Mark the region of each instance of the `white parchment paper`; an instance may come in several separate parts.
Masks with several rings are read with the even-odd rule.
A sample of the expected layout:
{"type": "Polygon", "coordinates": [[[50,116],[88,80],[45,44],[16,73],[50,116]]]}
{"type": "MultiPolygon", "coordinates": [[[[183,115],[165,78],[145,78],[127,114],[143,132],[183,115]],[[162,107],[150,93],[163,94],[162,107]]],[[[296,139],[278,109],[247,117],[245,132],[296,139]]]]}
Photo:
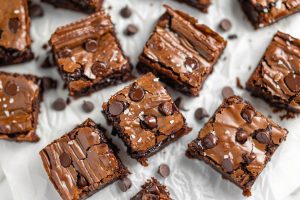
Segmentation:
{"type": "MultiPolygon", "coordinates": [[[[193,129],[191,134],[170,145],[162,151],[149,159],[150,166],[145,168],[127,156],[123,143],[116,136],[112,140],[121,148],[120,157],[133,174],[129,176],[133,182],[133,187],[126,193],[121,193],[116,184],[112,185],[93,195],[90,199],[122,200],[131,198],[140,188],[144,181],[152,176],[156,177],[167,186],[173,198],[177,200],[233,200],[248,199],[242,196],[242,191],[228,181],[222,179],[220,175],[202,162],[186,159],[185,154],[186,146],[194,138],[205,122],[197,122],[194,118],[194,110],[198,107],[205,107],[211,115],[222,101],[221,90],[226,85],[232,86],[236,93],[248,100],[259,110],[267,115],[271,114],[271,108],[264,102],[250,96],[248,92],[237,89],[235,82],[237,75],[243,84],[248,78],[264,52],[274,33],[279,30],[289,33],[296,37],[300,38],[300,14],[297,14],[267,28],[255,31],[245,17],[240,8],[237,0],[214,0],[208,14],[204,14],[186,5],[177,3],[171,0],[106,0],[105,7],[116,25],[117,32],[124,50],[134,64],[153,28],[155,22],[164,11],[162,4],[166,3],[177,9],[181,9],[197,18],[200,23],[204,23],[216,30],[220,19],[229,18],[233,24],[232,30],[228,33],[222,33],[225,38],[230,34],[238,34],[238,39],[230,40],[224,54],[216,66],[213,74],[208,78],[199,98],[184,97],[186,106],[190,111],[184,112],[188,123],[193,129]],[[171,176],[165,179],[160,178],[156,173],[158,165],[165,162],[171,167],[171,176]],[[122,34],[123,30],[129,22],[138,25],[140,31],[133,37],[126,37],[122,34]],[[127,4],[133,9],[133,16],[129,19],[123,19],[119,14],[119,10],[127,4]],[[107,9],[110,5],[113,9],[107,9]]],[[[102,124],[110,130],[100,111],[102,103],[126,84],[108,88],[98,92],[89,97],[82,98],[72,102],[64,112],[56,112],[51,109],[51,103],[58,97],[67,97],[67,92],[62,90],[62,82],[55,68],[51,69],[40,69],[39,65],[47,53],[41,47],[49,38],[51,34],[58,26],[66,24],[86,15],[62,9],[55,9],[51,6],[43,4],[45,11],[45,17],[32,20],[33,51],[40,57],[38,62],[34,61],[24,64],[1,68],[1,70],[12,72],[27,73],[50,76],[58,79],[60,84],[59,90],[47,92],[41,107],[37,132],[41,139],[37,144],[0,141],[0,200],[50,200],[61,199],[50,182],[43,168],[38,152],[46,145],[89,117],[102,124]],[[85,114],[81,109],[82,102],[87,99],[92,100],[97,108],[90,114],[85,114]]],[[[300,146],[299,119],[284,121],[279,121],[279,114],[272,114],[273,119],[290,131],[287,140],[278,150],[253,187],[253,196],[247,200],[300,200],[300,146]]],[[[182,94],[172,91],[172,95],[176,97],[182,94]]]]}

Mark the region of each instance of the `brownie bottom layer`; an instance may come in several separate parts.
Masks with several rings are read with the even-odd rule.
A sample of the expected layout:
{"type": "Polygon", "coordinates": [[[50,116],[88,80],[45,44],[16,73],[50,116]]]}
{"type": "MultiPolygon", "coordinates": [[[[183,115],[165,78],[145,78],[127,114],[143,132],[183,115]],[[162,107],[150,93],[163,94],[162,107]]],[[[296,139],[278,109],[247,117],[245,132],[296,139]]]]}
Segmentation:
{"type": "Polygon", "coordinates": [[[0,66],[7,65],[16,64],[28,61],[33,59],[34,58],[34,54],[32,52],[30,48],[24,49],[26,50],[21,51],[14,49],[7,49],[5,48],[0,46],[0,66]]]}

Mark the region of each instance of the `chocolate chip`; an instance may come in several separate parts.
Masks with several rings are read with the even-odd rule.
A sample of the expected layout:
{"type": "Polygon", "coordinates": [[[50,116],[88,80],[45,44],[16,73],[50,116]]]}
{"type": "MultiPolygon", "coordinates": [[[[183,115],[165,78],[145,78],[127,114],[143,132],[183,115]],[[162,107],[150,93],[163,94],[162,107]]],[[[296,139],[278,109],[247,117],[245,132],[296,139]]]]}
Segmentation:
{"type": "Polygon", "coordinates": [[[177,107],[181,110],[186,111],[187,111],[189,110],[185,108],[184,105],[183,101],[181,97],[178,97],[174,102],[177,107]]]}
{"type": "Polygon", "coordinates": [[[148,116],[144,116],[144,118],[142,122],[143,124],[144,125],[148,128],[153,129],[157,127],[157,120],[155,116],[151,116],[147,115],[148,116]]]}
{"type": "Polygon", "coordinates": [[[202,146],[206,149],[210,149],[216,146],[218,141],[218,138],[212,133],[207,134],[204,138],[203,138],[201,142],[202,146]]]}
{"type": "Polygon", "coordinates": [[[109,105],[109,112],[110,114],[115,116],[119,115],[123,112],[124,108],[124,106],[122,102],[116,101],[112,103],[109,105]]]}
{"type": "Polygon", "coordinates": [[[269,132],[266,130],[260,130],[256,132],[255,137],[257,141],[263,144],[269,144],[270,142],[270,138],[271,140],[269,132]]]}
{"type": "Polygon", "coordinates": [[[234,96],[234,93],[232,88],[228,86],[227,86],[223,88],[222,91],[222,95],[224,99],[226,99],[232,96],[234,96]]]}
{"type": "Polygon", "coordinates": [[[195,59],[191,57],[187,57],[184,63],[184,64],[188,71],[190,70],[194,70],[194,69],[198,68],[198,63],[196,59],[195,61],[195,59]]]}
{"type": "Polygon", "coordinates": [[[89,113],[93,111],[94,109],[94,104],[90,101],[84,101],[82,105],[82,108],[84,112],[89,113]]]}
{"type": "Polygon", "coordinates": [[[244,144],[247,140],[248,139],[248,135],[246,131],[242,129],[238,129],[236,133],[236,141],[240,143],[240,144],[244,144]]]}
{"type": "Polygon", "coordinates": [[[201,120],[207,117],[209,117],[209,116],[207,112],[204,108],[198,108],[195,112],[195,118],[200,121],[201,120]]]}
{"type": "Polygon", "coordinates": [[[97,41],[92,39],[89,39],[86,41],[84,46],[86,51],[89,52],[96,52],[96,51],[98,47],[98,43],[97,41]]]}
{"type": "Polygon", "coordinates": [[[77,186],[80,188],[82,188],[88,185],[88,184],[84,176],[80,174],[78,176],[77,182],[77,186]]]}
{"type": "Polygon", "coordinates": [[[63,152],[59,157],[61,165],[66,168],[70,166],[72,164],[72,160],[71,158],[67,153],[63,152]]]}
{"type": "Polygon", "coordinates": [[[145,92],[144,92],[143,88],[140,87],[135,85],[134,83],[130,89],[129,94],[130,99],[133,101],[137,102],[141,101],[144,97],[145,92]]]}
{"type": "Polygon", "coordinates": [[[223,21],[222,19],[219,25],[220,29],[224,31],[229,31],[230,30],[232,26],[231,21],[227,19],[223,19],[223,21]]]}
{"type": "Polygon", "coordinates": [[[253,118],[255,115],[255,111],[252,109],[248,107],[249,108],[244,108],[241,112],[241,116],[247,123],[251,123],[253,118]]]}
{"type": "Polygon", "coordinates": [[[124,34],[128,36],[132,36],[136,34],[138,31],[138,27],[137,26],[133,24],[129,24],[124,31],[124,34]]]}
{"type": "Polygon", "coordinates": [[[228,36],[228,39],[233,40],[233,39],[237,39],[239,37],[235,34],[232,34],[228,36]]]}
{"type": "Polygon", "coordinates": [[[18,86],[16,85],[17,84],[11,81],[9,81],[5,86],[4,90],[7,95],[12,96],[16,95],[18,91],[18,86]]]}
{"type": "Polygon", "coordinates": [[[33,3],[32,2],[29,6],[29,14],[31,18],[40,17],[42,17],[44,14],[43,7],[42,9],[41,5],[33,3]]]}
{"type": "Polygon", "coordinates": [[[163,177],[164,177],[164,178],[169,176],[170,174],[170,169],[168,165],[166,164],[161,164],[158,169],[158,173],[163,177]]]}
{"type": "Polygon", "coordinates": [[[127,6],[123,7],[120,11],[120,15],[124,18],[129,18],[132,14],[132,10],[127,6]]]}
{"type": "Polygon", "coordinates": [[[102,62],[98,62],[98,61],[96,62],[92,65],[91,70],[94,75],[98,76],[103,75],[101,74],[105,71],[106,67],[106,64],[102,62]]]}
{"type": "Polygon", "coordinates": [[[120,189],[122,192],[126,192],[127,190],[131,188],[132,184],[131,180],[129,178],[126,177],[122,178],[122,179],[118,181],[118,185],[120,189]]]}
{"type": "Polygon", "coordinates": [[[222,162],[222,166],[223,170],[227,173],[229,173],[233,172],[234,168],[232,159],[228,158],[224,158],[222,162]]]}
{"type": "Polygon", "coordinates": [[[298,92],[300,89],[300,76],[296,74],[290,73],[284,78],[286,79],[284,79],[287,86],[290,90],[294,92],[298,92]]]}
{"type": "Polygon", "coordinates": [[[67,48],[64,48],[58,52],[59,59],[60,58],[65,58],[73,56],[72,55],[72,50],[66,47],[67,48]]]}
{"type": "Polygon", "coordinates": [[[174,112],[173,104],[170,102],[163,102],[165,103],[161,103],[158,108],[159,108],[159,110],[163,115],[168,116],[173,114],[174,112]]]}
{"type": "Polygon", "coordinates": [[[12,33],[16,33],[21,25],[21,24],[18,18],[10,18],[9,21],[9,28],[12,33]]]}
{"type": "Polygon", "coordinates": [[[52,104],[52,108],[57,111],[61,111],[65,109],[66,107],[66,103],[64,99],[62,98],[57,98],[52,104]]]}
{"type": "Polygon", "coordinates": [[[247,154],[243,155],[243,160],[248,164],[250,164],[256,157],[256,155],[252,152],[249,154],[247,154]]]}

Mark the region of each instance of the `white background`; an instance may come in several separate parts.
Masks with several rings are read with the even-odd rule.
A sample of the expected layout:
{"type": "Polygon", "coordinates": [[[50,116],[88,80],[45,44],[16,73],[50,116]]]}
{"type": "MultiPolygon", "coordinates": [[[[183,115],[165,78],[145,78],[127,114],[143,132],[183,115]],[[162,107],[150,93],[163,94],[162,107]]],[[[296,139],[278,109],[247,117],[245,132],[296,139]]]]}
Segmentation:
{"type": "MultiPolygon", "coordinates": [[[[234,88],[235,92],[251,102],[255,107],[266,115],[271,114],[271,108],[264,102],[250,96],[248,92],[237,89],[235,82],[237,75],[243,84],[248,78],[264,52],[274,33],[279,30],[289,33],[300,38],[300,14],[289,17],[267,28],[255,31],[245,17],[241,10],[237,0],[214,0],[208,14],[204,14],[188,6],[169,0],[106,0],[105,7],[112,6],[111,10],[105,9],[111,15],[125,53],[131,58],[132,63],[136,64],[137,59],[156,21],[164,11],[162,4],[166,3],[178,9],[185,11],[198,19],[200,23],[206,24],[217,31],[220,19],[227,18],[233,22],[233,29],[228,33],[221,33],[226,39],[229,34],[238,34],[238,39],[230,40],[223,56],[215,67],[215,71],[207,80],[199,98],[192,98],[184,97],[186,106],[190,111],[184,112],[188,123],[194,129],[189,135],[170,145],[162,151],[149,159],[150,166],[145,168],[127,156],[124,146],[118,138],[114,137],[114,141],[121,149],[120,157],[132,173],[133,187],[126,193],[121,193],[116,184],[111,185],[96,194],[89,199],[114,199],[119,200],[128,199],[136,193],[145,180],[153,176],[157,177],[161,182],[167,185],[173,198],[177,200],[233,200],[246,199],[241,194],[241,190],[229,182],[222,179],[220,175],[205,164],[195,160],[190,160],[185,157],[185,152],[187,144],[196,137],[204,122],[197,122],[194,118],[194,110],[198,107],[205,107],[211,115],[221,102],[221,89],[228,84],[234,88]],[[133,37],[126,37],[122,34],[123,30],[129,22],[138,25],[140,31],[133,37]],[[160,163],[167,163],[171,169],[171,176],[165,179],[160,178],[156,172],[160,163]],[[129,19],[123,19],[118,13],[126,4],[134,9],[133,16],[129,19]]],[[[51,34],[58,26],[63,25],[85,16],[86,15],[62,9],[55,9],[51,6],[43,4],[45,11],[45,17],[32,20],[31,34],[34,41],[33,50],[40,58],[38,62],[34,61],[0,69],[4,71],[26,73],[50,76],[59,79],[59,90],[47,92],[41,107],[37,132],[41,139],[37,144],[0,141],[0,199],[7,200],[52,200],[59,199],[59,196],[50,182],[43,168],[38,152],[46,145],[89,117],[102,124],[109,129],[101,113],[101,106],[110,96],[127,84],[105,89],[94,94],[90,97],[82,98],[72,102],[65,111],[59,112],[53,111],[50,107],[51,103],[58,97],[67,97],[67,92],[62,90],[62,82],[55,68],[49,69],[40,69],[39,65],[47,53],[41,47],[49,38],[51,34]],[[97,108],[90,114],[85,114],[81,109],[82,102],[87,99],[92,100],[97,108]]],[[[293,200],[300,199],[300,146],[299,119],[284,121],[279,120],[279,114],[272,114],[273,119],[290,131],[286,141],[278,150],[253,187],[253,196],[247,200],[293,200]]],[[[173,91],[172,95],[176,97],[181,94],[173,91]]]]}

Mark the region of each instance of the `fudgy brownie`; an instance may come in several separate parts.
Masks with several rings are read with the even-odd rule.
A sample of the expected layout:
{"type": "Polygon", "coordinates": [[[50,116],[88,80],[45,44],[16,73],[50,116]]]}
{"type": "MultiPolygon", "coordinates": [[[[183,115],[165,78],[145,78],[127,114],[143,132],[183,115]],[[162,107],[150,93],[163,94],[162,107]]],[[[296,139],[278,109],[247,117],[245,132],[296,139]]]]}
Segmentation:
{"type": "Polygon", "coordinates": [[[243,10],[252,24],[256,29],[264,27],[274,23],[279,20],[290,15],[300,11],[300,1],[298,0],[239,0],[240,3],[243,10]]]}
{"type": "Polygon", "coordinates": [[[109,16],[102,11],[100,11],[86,18],[62,27],[59,27],[51,37],[50,42],[59,71],[69,91],[69,95],[77,97],[86,95],[110,85],[114,85],[125,81],[131,78],[132,67],[127,57],[124,55],[114,31],[113,25],[109,16]]]}
{"type": "Polygon", "coordinates": [[[79,11],[87,13],[93,13],[102,9],[102,5],[104,0],[42,0],[42,1],[53,5],[56,7],[68,9],[72,10],[79,11]]]}
{"type": "Polygon", "coordinates": [[[300,54],[300,40],[281,32],[277,32],[271,42],[259,64],[247,82],[246,86],[248,90],[252,92],[253,95],[264,99],[271,105],[275,107],[297,113],[300,113],[300,61],[299,52],[300,54]]]}
{"type": "Polygon", "coordinates": [[[0,27],[0,65],[4,65],[15,64],[27,61],[33,59],[33,54],[31,50],[31,39],[29,31],[30,31],[30,20],[28,14],[28,0],[6,0],[1,2],[0,11],[1,20],[0,27]]]}
{"type": "Polygon", "coordinates": [[[140,192],[139,192],[133,197],[129,200],[172,200],[168,191],[167,190],[166,186],[162,185],[159,181],[154,178],[152,178],[148,180],[147,181],[143,186],[140,187],[142,188],[140,192]]]}
{"type": "Polygon", "coordinates": [[[147,158],[163,148],[165,146],[191,131],[186,124],[184,116],[180,112],[163,86],[159,83],[158,79],[152,73],[148,73],[130,85],[118,92],[109,99],[109,101],[103,104],[103,111],[108,120],[113,123],[114,133],[118,134],[127,147],[128,154],[133,158],[138,160],[142,165],[147,166],[147,158]]]}
{"type": "Polygon", "coordinates": [[[67,200],[78,200],[87,198],[101,189],[128,174],[128,170],[123,165],[121,161],[118,157],[112,145],[106,138],[100,125],[98,125],[90,119],[87,120],[68,133],[53,142],[40,151],[40,155],[45,169],[51,181],[56,189],[59,193],[62,199],[67,200]]]}
{"type": "Polygon", "coordinates": [[[203,12],[207,13],[208,11],[208,9],[211,4],[211,0],[176,0],[183,3],[185,3],[198,9],[203,12]]]}
{"type": "Polygon", "coordinates": [[[188,95],[198,96],[204,82],[208,76],[213,70],[213,66],[217,61],[226,46],[226,41],[217,33],[213,31],[207,26],[198,24],[196,19],[180,11],[176,11],[166,5],[167,12],[159,19],[154,31],[147,42],[139,59],[139,63],[137,68],[139,72],[144,73],[151,71],[172,87],[188,95]]]}
{"type": "Polygon", "coordinates": [[[244,191],[244,195],[251,196],[251,188],[257,178],[270,160],[273,154],[278,147],[286,138],[288,131],[280,126],[257,111],[247,102],[240,97],[236,96],[232,96],[225,100],[212,117],[205,125],[199,133],[198,137],[188,145],[187,156],[191,158],[196,158],[204,161],[223,175],[223,177],[234,183],[244,191]]]}

